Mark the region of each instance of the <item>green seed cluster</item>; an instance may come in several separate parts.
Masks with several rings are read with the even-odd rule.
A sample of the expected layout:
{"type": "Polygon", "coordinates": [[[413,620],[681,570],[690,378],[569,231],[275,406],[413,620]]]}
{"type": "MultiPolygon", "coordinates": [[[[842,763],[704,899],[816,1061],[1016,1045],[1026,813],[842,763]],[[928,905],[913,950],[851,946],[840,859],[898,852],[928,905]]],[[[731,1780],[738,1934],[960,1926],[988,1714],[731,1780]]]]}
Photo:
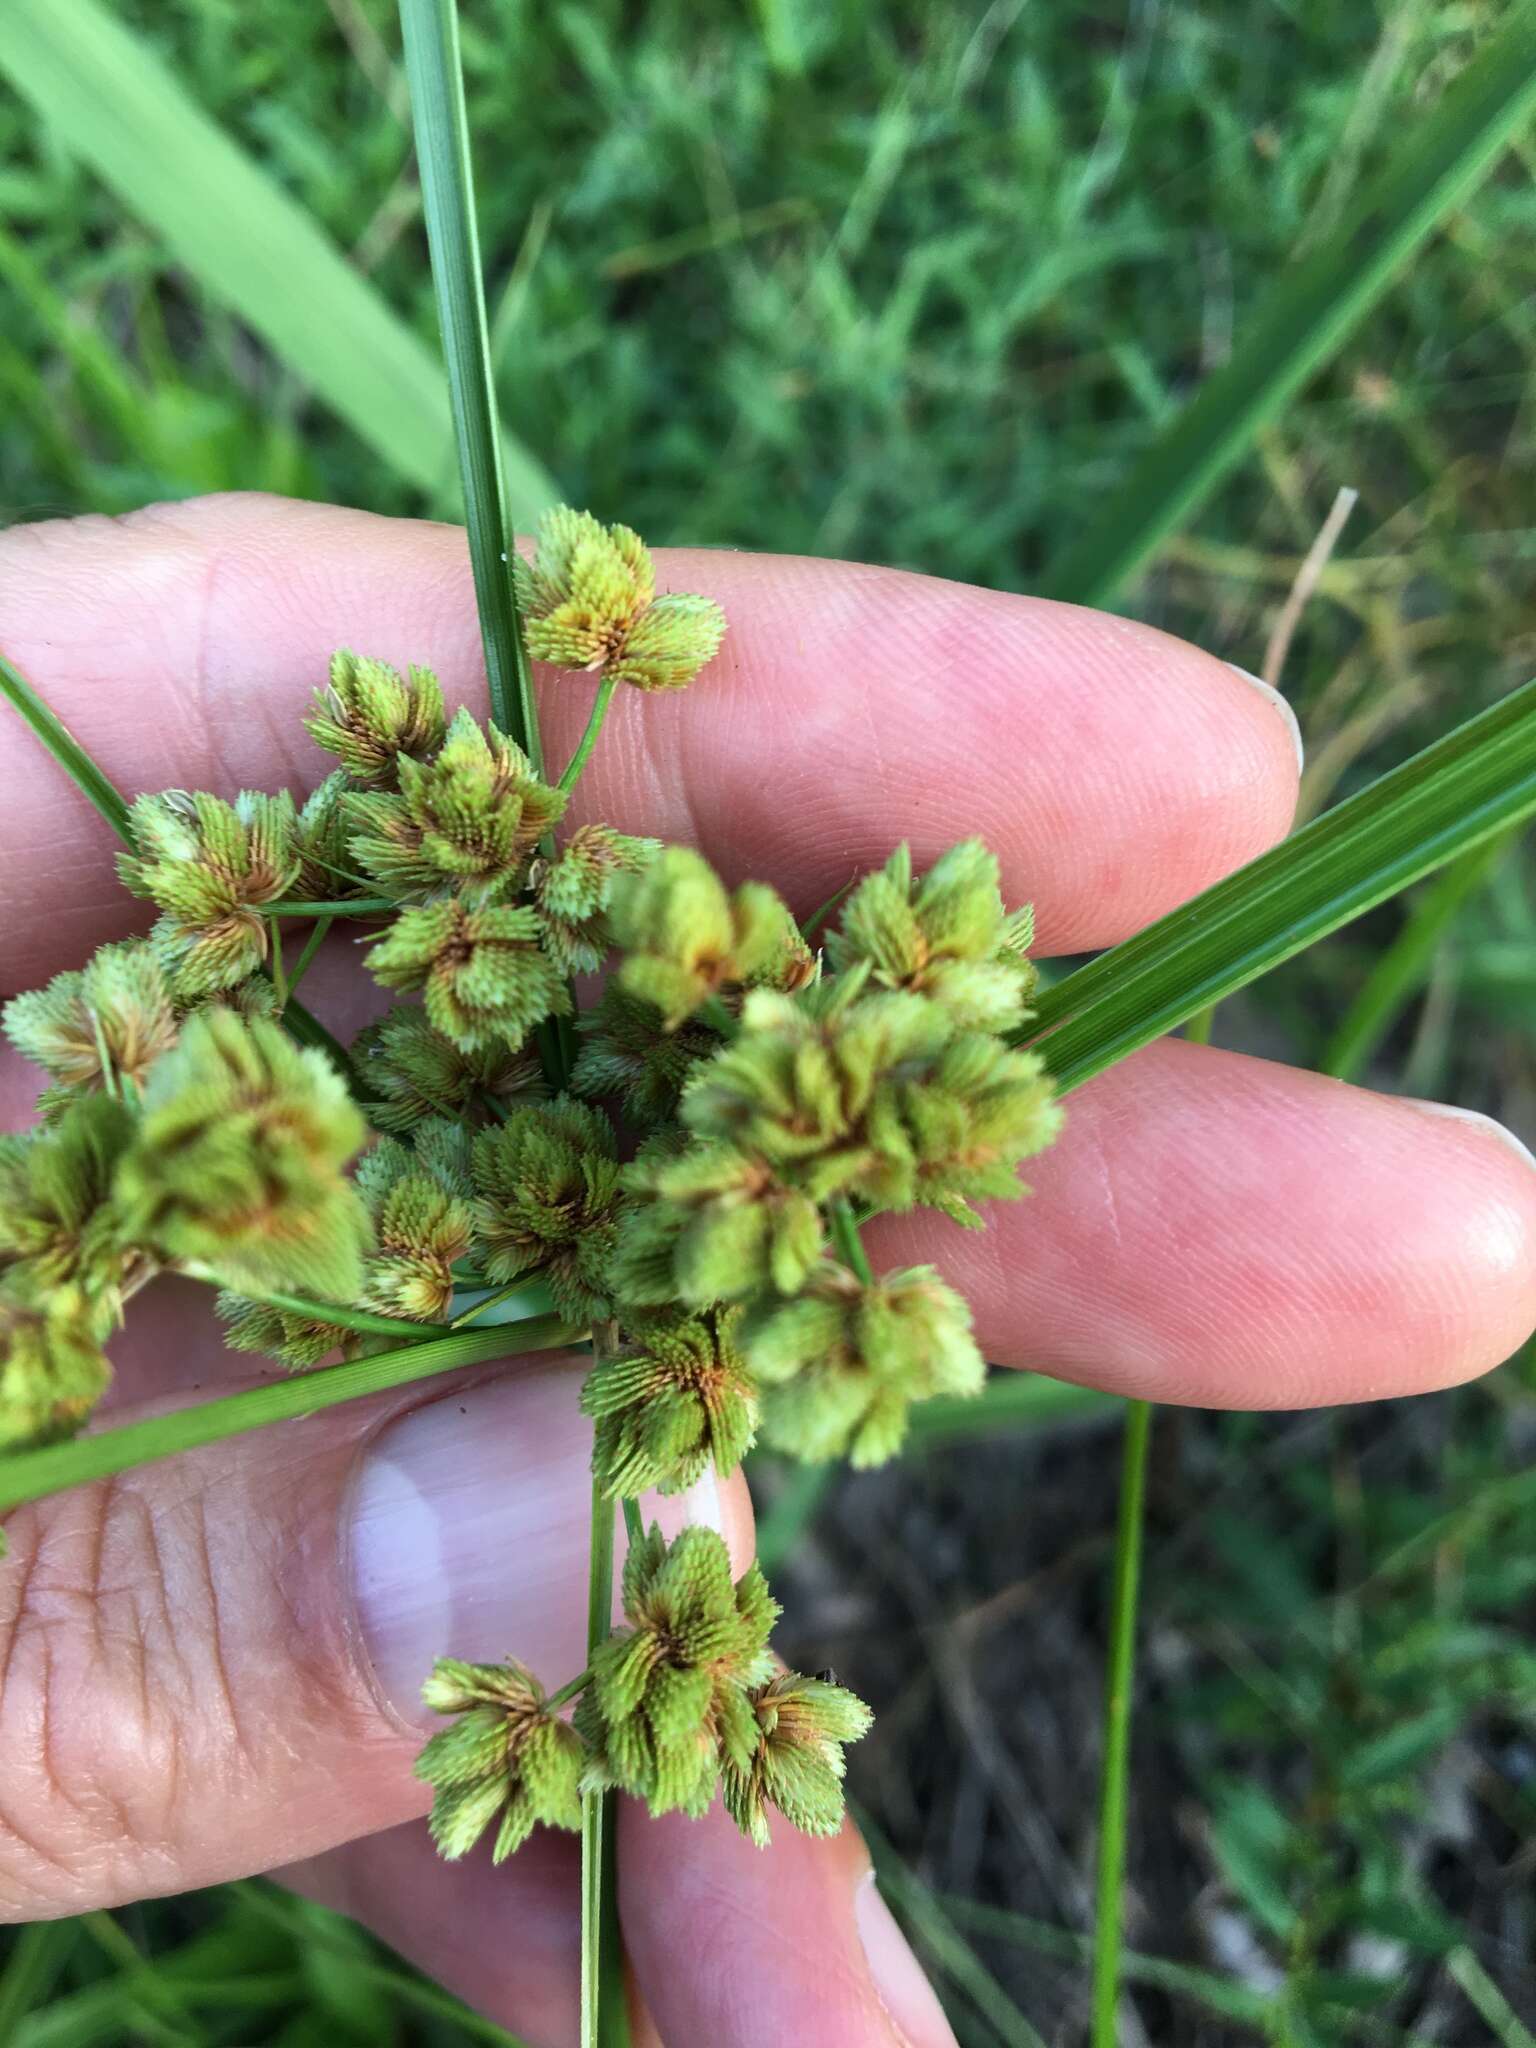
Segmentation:
{"type": "MultiPolygon", "coordinates": [[[[872,1216],[922,1207],[977,1228],[977,1203],[1020,1195],[1019,1164],[1053,1138],[1060,1116],[1040,1062],[1014,1045],[1034,988],[1029,912],[1006,908],[993,855],[967,840],[918,873],[905,846],[849,892],[834,925],[813,943],[766,882],[725,883],[701,854],[565,815],[617,683],[652,692],[686,685],[720,646],[725,620],[709,599],[657,592],[651,556],[634,532],[562,508],[514,574],[533,657],[602,676],[587,739],[558,783],[493,724],[447,708],[434,674],[340,652],[304,723],[336,764],[310,795],[170,791],[136,800],[122,879],[157,911],[152,931],[9,1003],[3,1028],[48,1077],[35,1130],[0,1141],[0,1446],[42,1441],[80,1426],[110,1379],[104,1347],[135,1290],[164,1269],[217,1282],[227,1343],[306,1371],[536,1294],[593,1353],[582,1396],[600,1488],[626,1501],[732,1472],[758,1438],[789,1456],[879,1464],[899,1450],[915,1401],[978,1391],[985,1371],[965,1303],[931,1266],[873,1272],[859,1233],[872,1216]],[[292,1036],[285,937],[325,916],[363,921],[368,973],[401,999],[360,1034],[344,1067],[292,1036]],[[608,967],[607,986],[579,1012],[572,978],[608,967]]],[[[703,1812],[717,1793],[751,1839],[766,1842],[768,1807],[814,1833],[840,1825],[842,1749],[869,1725],[864,1705],[835,1683],[777,1671],[768,1644],[776,1607],[756,1566],[735,1579],[721,1538],[691,1527],[669,1545],[654,1528],[633,1545],[624,1570],[624,1622],[552,1701],[522,1666],[440,1662],[425,1696],[450,1721],[421,1754],[440,1848],[458,1856],[494,1823],[497,1859],[539,1825],[578,1825],[582,1789],[619,1787],[659,1811],[703,1812]]]]}

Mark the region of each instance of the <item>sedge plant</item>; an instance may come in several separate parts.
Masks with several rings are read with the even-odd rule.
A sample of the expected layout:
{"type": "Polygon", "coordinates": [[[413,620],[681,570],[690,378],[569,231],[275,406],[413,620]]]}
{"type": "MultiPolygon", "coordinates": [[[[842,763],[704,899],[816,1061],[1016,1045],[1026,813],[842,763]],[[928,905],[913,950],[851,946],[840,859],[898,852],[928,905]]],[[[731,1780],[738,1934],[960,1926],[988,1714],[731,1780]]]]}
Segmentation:
{"type": "MultiPolygon", "coordinates": [[[[919,873],[902,845],[804,929],[767,879],[728,886],[697,853],[566,817],[614,702],[728,682],[705,672],[729,625],[708,597],[658,590],[649,550],[632,530],[562,507],[545,517],[531,561],[514,554],[487,352],[450,0],[405,0],[406,53],[490,688],[489,719],[446,705],[433,674],[338,651],[305,723],[328,766],[309,792],[159,791],[123,798],[13,669],[0,662],[0,688],[124,839],[121,880],[145,905],[149,929],[9,1004],[4,1029],[44,1075],[35,1127],[0,1142],[0,1509],[179,1449],[504,1353],[562,1345],[586,1351],[594,1488],[588,1660],[577,1673],[465,1662],[448,1643],[422,1689],[441,1724],[418,1760],[442,1854],[511,1856],[538,1825],[582,1833],[584,2041],[624,2037],[613,1925],[612,1798],[698,1815],[716,1798],[759,1845],[782,1823],[823,1834],[842,1825],[844,1755],[871,1717],[848,1687],[782,1669],[770,1650],[776,1604],[756,1563],[738,1575],[713,1531],[645,1526],[637,1498],[734,1469],[756,1441],[804,1461],[876,1465],[898,1454],[913,1417],[979,1394],[986,1374],[964,1300],[929,1267],[876,1270],[863,1231],[876,1214],[930,1207],[964,1228],[1024,1190],[1019,1168],[1056,1136],[1068,1091],[1446,861],[1474,861],[1536,810],[1536,693],[1519,691],[1264,857],[1088,967],[1037,993],[1028,908],[1004,902],[994,856],[966,840],[919,873]],[[295,1377],[140,1423],[81,1434],[110,1382],[107,1347],[140,1290],[164,1272],[214,1287],[229,1345],[281,1361],[295,1377]],[[383,1012],[350,1048],[338,1047],[295,994],[327,932],[357,933],[383,1012]],[[531,663],[592,694],[587,730],[558,774],[542,757],[531,663]],[[612,1621],[616,1519],[629,1537],[612,1621]],[[607,973],[600,994],[577,1001],[577,978],[607,973]]],[[[1143,1413],[1132,1428],[1118,1586],[1096,2023],[1112,2039],[1143,1413]]],[[[1065,585],[1090,596],[1144,545],[1137,534],[1065,585]]]]}

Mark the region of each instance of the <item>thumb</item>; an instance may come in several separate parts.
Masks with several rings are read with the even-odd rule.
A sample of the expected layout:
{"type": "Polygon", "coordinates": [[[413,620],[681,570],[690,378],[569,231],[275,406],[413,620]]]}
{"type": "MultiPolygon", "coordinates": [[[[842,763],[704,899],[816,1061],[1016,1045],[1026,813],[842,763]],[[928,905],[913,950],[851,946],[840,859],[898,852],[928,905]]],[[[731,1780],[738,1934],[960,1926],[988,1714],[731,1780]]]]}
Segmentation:
{"type": "MultiPolygon", "coordinates": [[[[418,1691],[435,1655],[526,1661],[553,1689],[585,1664],[591,1429],[576,1407],[580,1370],[541,1359],[533,1366],[343,1408],[250,1435],[21,1509],[6,1522],[12,1553],[0,1573],[0,1918],[35,1919],[213,1883],[304,1857],[425,1812],[430,1795],[411,1773],[425,1720],[418,1691]]],[[[713,1521],[739,1549],[750,1549],[750,1512],[741,1480],[656,1505],[657,1519],[713,1521]]]]}

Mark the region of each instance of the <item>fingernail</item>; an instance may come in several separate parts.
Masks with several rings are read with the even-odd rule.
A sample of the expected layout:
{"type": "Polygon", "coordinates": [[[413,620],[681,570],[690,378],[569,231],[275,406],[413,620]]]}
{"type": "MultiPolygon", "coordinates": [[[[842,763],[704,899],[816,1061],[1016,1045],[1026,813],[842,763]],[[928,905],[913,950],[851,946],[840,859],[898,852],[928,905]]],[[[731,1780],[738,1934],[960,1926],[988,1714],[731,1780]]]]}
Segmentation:
{"type": "Polygon", "coordinates": [[[1293,745],[1299,771],[1305,766],[1304,744],[1297,716],[1286,698],[1272,685],[1233,662],[1226,660],[1225,665],[1262,695],[1285,722],[1293,745]]]}
{"type": "Polygon", "coordinates": [[[859,1882],[855,1897],[856,1922],[873,1983],[902,2048],[956,2048],[955,2037],[933,1990],[878,1888],[873,1870],[859,1882]]]}
{"type": "Polygon", "coordinates": [[[1438,1117],[1457,1120],[1479,1128],[1501,1143],[1527,1166],[1536,1171],[1536,1154],[1510,1129],[1489,1115],[1460,1106],[1422,1099],[1400,1098],[1409,1106],[1438,1117]]]}
{"type": "Polygon", "coordinates": [[[417,1409],[385,1429],[364,1448],[348,1501],[345,1534],[357,1637],[380,1694],[400,1717],[420,1725],[431,1719],[419,1700],[421,1684],[439,1655],[493,1663],[512,1657],[529,1665],[552,1690],[585,1662],[585,1623],[589,1542],[591,1425],[576,1409],[579,1374],[527,1372],[512,1377],[461,1390],[417,1409]]]}

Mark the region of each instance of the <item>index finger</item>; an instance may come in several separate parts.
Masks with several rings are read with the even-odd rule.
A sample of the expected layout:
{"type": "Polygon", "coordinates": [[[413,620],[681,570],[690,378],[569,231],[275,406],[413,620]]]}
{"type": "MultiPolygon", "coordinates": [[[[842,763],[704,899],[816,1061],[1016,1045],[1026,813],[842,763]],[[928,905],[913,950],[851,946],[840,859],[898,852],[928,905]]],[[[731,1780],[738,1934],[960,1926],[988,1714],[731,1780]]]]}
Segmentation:
{"type": "MultiPolygon", "coordinates": [[[[1009,900],[1035,902],[1041,951],[1075,951],[1123,937],[1284,835],[1295,804],[1297,769],[1293,724],[1225,663],[1149,628],[1071,607],[891,570],[807,559],[689,550],[658,552],[659,585],[717,596],[731,624],[721,655],[684,695],[621,696],[573,809],[624,828],[697,843],[729,873],[760,872],[806,908],[908,839],[920,864],[962,835],[981,834],[1000,855],[1009,900]]],[[[123,790],[313,786],[328,765],[298,723],[335,647],[435,667],[450,701],[485,710],[484,673],[464,536],[452,527],[242,494],[149,508],[135,515],[19,527],[0,539],[0,645],[123,790]]],[[[18,725],[0,764],[0,925],[8,933],[3,983],[32,983],[137,922],[110,873],[108,830],[18,725]]],[[[592,700],[589,678],[542,676],[541,716],[552,773],[568,757],[592,700]]]]}

